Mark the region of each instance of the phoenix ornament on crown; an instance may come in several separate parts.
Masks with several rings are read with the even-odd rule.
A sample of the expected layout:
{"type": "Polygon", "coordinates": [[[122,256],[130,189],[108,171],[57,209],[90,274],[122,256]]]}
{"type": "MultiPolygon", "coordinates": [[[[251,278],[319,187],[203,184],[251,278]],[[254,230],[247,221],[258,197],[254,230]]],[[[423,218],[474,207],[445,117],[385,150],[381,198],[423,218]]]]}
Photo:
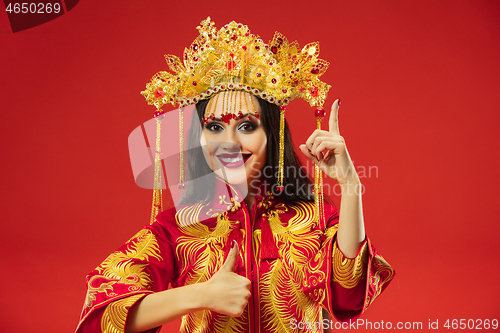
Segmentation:
{"type": "Polygon", "coordinates": [[[217,30],[209,17],[197,28],[200,34],[184,52],[182,62],[177,56],[169,55],[164,56],[171,71],[161,71],[155,74],[142,93],[150,106],[154,105],[159,111],[164,104],[184,106],[209,98],[221,91],[234,90],[245,91],[279,106],[285,106],[293,99],[302,98],[312,106],[321,107],[324,103],[330,86],[320,80],[320,76],[325,73],[329,65],[327,61],[318,58],[319,52],[319,42],[308,43],[301,49],[296,41],[290,43],[285,36],[277,32],[269,44],[265,44],[259,36],[251,33],[247,26],[234,21],[217,30]]]}

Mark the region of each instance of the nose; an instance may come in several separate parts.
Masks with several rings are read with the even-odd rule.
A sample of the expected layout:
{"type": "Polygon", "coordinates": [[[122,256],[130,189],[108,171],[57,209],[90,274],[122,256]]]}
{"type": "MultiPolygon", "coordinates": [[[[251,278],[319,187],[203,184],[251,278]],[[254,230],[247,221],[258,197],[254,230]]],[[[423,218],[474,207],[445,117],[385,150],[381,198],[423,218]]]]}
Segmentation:
{"type": "Polygon", "coordinates": [[[223,141],[225,142],[220,142],[219,146],[220,148],[230,152],[238,152],[241,150],[239,145],[236,142],[232,141],[223,141]]]}
{"type": "Polygon", "coordinates": [[[237,152],[241,151],[241,149],[238,134],[236,129],[232,126],[228,126],[228,127],[221,138],[221,142],[218,144],[219,148],[226,150],[224,151],[233,152],[237,152]]]}

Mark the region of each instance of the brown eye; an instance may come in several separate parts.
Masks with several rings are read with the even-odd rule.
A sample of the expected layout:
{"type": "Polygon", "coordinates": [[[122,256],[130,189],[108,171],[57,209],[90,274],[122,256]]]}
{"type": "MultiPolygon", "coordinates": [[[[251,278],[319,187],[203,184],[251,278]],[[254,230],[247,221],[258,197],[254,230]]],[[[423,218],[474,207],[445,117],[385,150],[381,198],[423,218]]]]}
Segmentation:
{"type": "Polygon", "coordinates": [[[245,132],[250,132],[254,130],[257,126],[251,122],[244,122],[239,126],[238,130],[245,132]]]}
{"type": "Polygon", "coordinates": [[[213,132],[220,132],[224,130],[224,129],[220,124],[213,122],[211,123],[209,123],[205,124],[205,128],[210,131],[213,132]]]}

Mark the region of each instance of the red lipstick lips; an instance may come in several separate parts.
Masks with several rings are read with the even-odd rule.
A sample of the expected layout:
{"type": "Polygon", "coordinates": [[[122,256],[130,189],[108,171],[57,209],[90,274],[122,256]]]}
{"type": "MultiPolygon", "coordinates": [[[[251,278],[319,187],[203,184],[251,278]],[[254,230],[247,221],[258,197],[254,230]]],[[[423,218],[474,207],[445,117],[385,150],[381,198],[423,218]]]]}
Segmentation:
{"type": "Polygon", "coordinates": [[[233,154],[227,153],[217,155],[217,157],[220,160],[224,167],[229,168],[236,168],[242,166],[248,159],[252,154],[232,153],[233,154]]]}

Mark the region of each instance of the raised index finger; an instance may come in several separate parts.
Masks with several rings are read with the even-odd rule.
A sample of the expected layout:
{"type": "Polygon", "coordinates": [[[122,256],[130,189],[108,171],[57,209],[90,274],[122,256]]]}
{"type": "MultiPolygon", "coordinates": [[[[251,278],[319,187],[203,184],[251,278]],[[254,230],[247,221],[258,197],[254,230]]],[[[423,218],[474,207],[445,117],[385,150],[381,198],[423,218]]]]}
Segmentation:
{"type": "Polygon", "coordinates": [[[340,135],[339,131],[338,118],[338,111],[340,103],[340,99],[337,99],[333,104],[331,108],[330,118],[329,119],[329,132],[333,133],[337,135],[340,135]]]}

